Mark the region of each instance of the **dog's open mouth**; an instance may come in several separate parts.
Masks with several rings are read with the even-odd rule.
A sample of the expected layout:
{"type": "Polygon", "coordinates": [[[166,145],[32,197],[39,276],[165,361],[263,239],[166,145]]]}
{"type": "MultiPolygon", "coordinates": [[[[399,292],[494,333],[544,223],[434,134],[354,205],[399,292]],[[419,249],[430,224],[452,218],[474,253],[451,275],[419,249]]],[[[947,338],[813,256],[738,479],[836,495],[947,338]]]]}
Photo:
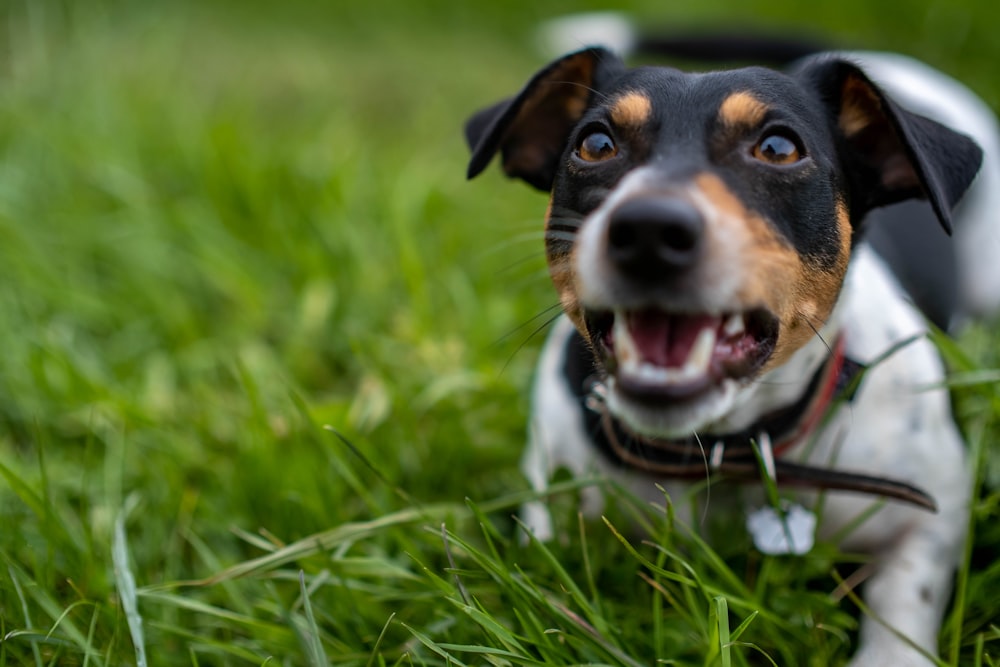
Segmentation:
{"type": "Polygon", "coordinates": [[[719,315],[669,313],[656,308],[588,314],[587,321],[589,332],[608,372],[615,377],[619,390],[637,399],[646,401],[681,400],[693,398],[728,378],[739,379],[746,378],[759,371],[774,350],[778,329],[778,320],[765,309],[719,315]]]}

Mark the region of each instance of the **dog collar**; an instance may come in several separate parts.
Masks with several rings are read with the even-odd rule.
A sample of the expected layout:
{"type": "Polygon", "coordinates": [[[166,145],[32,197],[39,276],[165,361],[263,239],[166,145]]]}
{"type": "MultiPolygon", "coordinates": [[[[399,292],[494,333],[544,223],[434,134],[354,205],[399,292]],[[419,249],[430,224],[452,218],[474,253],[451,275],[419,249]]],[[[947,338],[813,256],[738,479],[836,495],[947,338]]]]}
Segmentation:
{"type": "MultiPolygon", "coordinates": [[[[812,435],[820,425],[835,400],[851,401],[866,366],[846,357],[842,336],[835,343],[828,358],[814,374],[801,398],[793,403],[770,413],[748,428],[736,432],[674,439],[649,438],[629,431],[607,411],[603,398],[603,384],[590,378],[581,378],[579,397],[585,406],[586,426],[604,455],[613,463],[661,477],[691,479],[715,473],[737,481],[760,481],[762,469],[777,485],[827,490],[844,490],[896,499],[936,512],[935,500],[922,489],[897,480],[790,462],[780,458],[781,454],[812,435]]],[[[579,375],[579,366],[574,374],[571,360],[567,367],[569,376],[579,375]]]]}

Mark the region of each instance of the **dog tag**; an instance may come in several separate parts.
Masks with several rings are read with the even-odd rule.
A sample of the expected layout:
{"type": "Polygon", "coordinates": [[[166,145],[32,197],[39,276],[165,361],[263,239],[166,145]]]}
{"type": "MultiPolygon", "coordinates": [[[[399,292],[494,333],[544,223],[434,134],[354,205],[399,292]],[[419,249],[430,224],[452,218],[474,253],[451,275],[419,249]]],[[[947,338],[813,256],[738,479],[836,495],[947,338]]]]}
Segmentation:
{"type": "Polygon", "coordinates": [[[801,555],[810,551],[814,544],[815,539],[816,517],[812,512],[797,504],[791,503],[783,506],[783,515],[771,506],[764,506],[748,514],[746,522],[747,529],[751,536],[757,549],[763,553],[771,555],[779,555],[788,554],[801,555]]]}

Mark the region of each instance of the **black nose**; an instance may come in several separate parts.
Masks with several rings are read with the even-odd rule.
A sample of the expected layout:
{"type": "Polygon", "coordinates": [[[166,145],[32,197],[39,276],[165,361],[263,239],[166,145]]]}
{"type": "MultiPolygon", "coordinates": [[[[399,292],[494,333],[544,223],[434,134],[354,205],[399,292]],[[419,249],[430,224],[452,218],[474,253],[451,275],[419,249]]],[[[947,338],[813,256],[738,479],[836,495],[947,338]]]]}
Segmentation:
{"type": "Polygon", "coordinates": [[[637,198],[624,202],[611,213],[608,230],[608,259],[623,274],[636,279],[648,279],[678,273],[692,266],[699,255],[704,226],[703,219],[693,205],[682,200],[669,198],[637,198]]]}

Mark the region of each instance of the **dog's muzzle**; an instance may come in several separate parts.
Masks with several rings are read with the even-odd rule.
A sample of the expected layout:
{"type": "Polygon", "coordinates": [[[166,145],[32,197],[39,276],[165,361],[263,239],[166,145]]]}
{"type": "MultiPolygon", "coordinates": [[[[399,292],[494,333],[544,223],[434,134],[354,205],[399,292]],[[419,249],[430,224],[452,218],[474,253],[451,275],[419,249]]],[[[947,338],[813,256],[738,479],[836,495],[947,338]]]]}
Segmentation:
{"type": "MultiPolygon", "coordinates": [[[[632,195],[592,220],[596,227],[582,243],[590,245],[585,263],[601,264],[592,280],[602,284],[598,298],[582,298],[586,330],[607,372],[615,377],[617,390],[633,399],[649,403],[693,399],[728,379],[743,380],[759,372],[773,351],[779,328],[777,318],[764,308],[734,306],[723,310],[699,295],[699,277],[705,273],[708,227],[703,212],[685,196],[657,194],[632,195]]],[[[733,297],[726,297],[725,303],[733,303],[733,297]]]]}

